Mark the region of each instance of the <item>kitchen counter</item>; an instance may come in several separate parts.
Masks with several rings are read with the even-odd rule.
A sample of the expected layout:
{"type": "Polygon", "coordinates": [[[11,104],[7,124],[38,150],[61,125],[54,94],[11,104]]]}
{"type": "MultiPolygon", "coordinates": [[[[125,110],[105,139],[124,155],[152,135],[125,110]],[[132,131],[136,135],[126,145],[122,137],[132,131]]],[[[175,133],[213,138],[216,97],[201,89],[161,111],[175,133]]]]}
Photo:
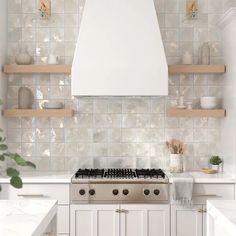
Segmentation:
{"type": "Polygon", "coordinates": [[[236,234],[236,201],[232,200],[216,200],[212,201],[207,201],[207,236],[216,236],[220,235],[229,236],[235,236],[236,234]]]}
{"type": "MultiPolygon", "coordinates": [[[[23,183],[71,183],[71,177],[73,176],[74,172],[22,172],[20,175],[23,181],[23,183]]],[[[3,183],[9,183],[9,178],[5,177],[0,178],[0,184],[3,183]]]]}
{"type": "MultiPolygon", "coordinates": [[[[195,171],[197,172],[185,172],[194,177],[194,183],[220,183],[224,184],[229,183],[235,183],[236,180],[234,175],[226,174],[226,173],[208,174],[203,173],[199,171],[195,171]]],[[[167,174],[169,178],[170,183],[172,183],[174,178],[174,177],[171,173],[167,173],[167,174]]]]}
{"type": "MultiPolygon", "coordinates": [[[[42,235],[53,220],[57,213],[57,201],[48,200],[44,201],[34,200],[0,200],[0,235],[5,236],[37,236],[42,235]]],[[[54,224],[53,229],[56,228],[54,224]]],[[[56,232],[54,231],[55,234],[50,235],[56,235],[56,232]]]]}
{"type": "MultiPolygon", "coordinates": [[[[73,176],[74,172],[24,172],[20,174],[24,183],[70,183],[71,181],[71,177],[73,176]]],[[[195,183],[235,183],[236,181],[235,176],[228,174],[223,173],[213,174],[205,174],[201,172],[186,172],[189,174],[193,176],[194,178],[195,183]]],[[[0,177],[0,184],[3,183],[9,183],[9,179],[6,177],[0,177]]],[[[166,173],[169,178],[170,183],[174,182],[173,181],[174,176],[170,173],[166,172],[166,173]]]]}

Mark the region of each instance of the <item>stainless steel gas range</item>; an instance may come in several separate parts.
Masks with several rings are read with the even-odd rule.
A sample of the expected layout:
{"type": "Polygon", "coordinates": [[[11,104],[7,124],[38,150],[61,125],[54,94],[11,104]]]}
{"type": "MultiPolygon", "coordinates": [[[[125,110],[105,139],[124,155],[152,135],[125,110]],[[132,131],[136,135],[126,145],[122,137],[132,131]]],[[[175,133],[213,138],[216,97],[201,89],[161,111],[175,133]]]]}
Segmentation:
{"type": "Polygon", "coordinates": [[[168,203],[169,199],[169,179],[161,169],[79,169],[72,178],[71,189],[71,202],[75,204],[80,203],[88,204],[89,203],[161,203],[168,203]]]}

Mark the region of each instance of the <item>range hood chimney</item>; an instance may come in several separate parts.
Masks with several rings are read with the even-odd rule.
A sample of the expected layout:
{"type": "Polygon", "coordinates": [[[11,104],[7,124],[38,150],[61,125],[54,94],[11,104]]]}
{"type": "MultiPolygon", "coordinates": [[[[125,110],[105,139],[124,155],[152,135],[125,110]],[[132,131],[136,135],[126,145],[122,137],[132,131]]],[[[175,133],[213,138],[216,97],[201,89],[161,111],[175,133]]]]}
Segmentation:
{"type": "Polygon", "coordinates": [[[72,95],[77,96],[153,96],[168,95],[168,69],[162,41],[156,12],[153,0],[86,0],[77,44],[72,67],[72,95]]]}

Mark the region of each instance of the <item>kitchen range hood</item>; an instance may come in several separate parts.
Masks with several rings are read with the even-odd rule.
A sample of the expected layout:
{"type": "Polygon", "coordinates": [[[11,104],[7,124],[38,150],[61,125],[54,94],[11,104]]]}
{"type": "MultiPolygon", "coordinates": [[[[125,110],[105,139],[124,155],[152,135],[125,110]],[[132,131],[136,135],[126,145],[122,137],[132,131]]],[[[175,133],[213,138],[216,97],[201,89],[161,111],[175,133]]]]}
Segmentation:
{"type": "Polygon", "coordinates": [[[168,94],[168,68],[156,12],[153,0],[86,0],[75,53],[72,68],[72,95],[77,96],[159,96],[168,94]]]}

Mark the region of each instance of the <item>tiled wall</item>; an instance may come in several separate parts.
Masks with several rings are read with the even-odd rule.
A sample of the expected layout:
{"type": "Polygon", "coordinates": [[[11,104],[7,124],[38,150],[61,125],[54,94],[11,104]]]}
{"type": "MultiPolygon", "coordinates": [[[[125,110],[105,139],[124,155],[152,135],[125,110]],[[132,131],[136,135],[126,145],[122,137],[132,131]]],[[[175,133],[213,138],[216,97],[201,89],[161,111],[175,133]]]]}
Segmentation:
{"type": "MultiPolygon", "coordinates": [[[[70,77],[62,75],[15,75],[11,75],[8,81],[8,107],[13,107],[17,105],[17,92],[20,86],[24,85],[31,88],[35,96],[35,107],[44,99],[63,101],[66,107],[70,107],[76,110],[76,115],[70,119],[45,118],[19,119],[8,119],[8,141],[11,148],[36,163],[39,170],[71,170],[80,167],[159,167],[168,168],[168,153],[165,148],[165,141],[171,138],[179,138],[188,144],[188,150],[186,154],[190,168],[199,168],[205,156],[218,153],[218,149],[220,138],[220,121],[216,119],[201,118],[203,119],[166,118],[166,111],[168,107],[176,105],[179,94],[184,94],[187,101],[193,101],[197,107],[199,97],[205,95],[214,95],[221,99],[221,85],[223,81],[222,76],[203,76],[195,75],[170,77],[169,84],[169,96],[165,98],[154,97],[146,98],[70,98],[70,77]]],[[[20,44],[26,45],[37,63],[44,63],[49,53],[58,54],[61,63],[71,63],[76,42],[84,3],[84,0],[52,0],[52,16],[49,22],[39,20],[37,16],[37,0],[8,0],[8,60],[12,62],[20,44]]],[[[169,63],[180,63],[182,54],[186,51],[194,52],[194,61],[198,63],[199,48],[204,41],[209,41],[211,46],[211,63],[221,63],[221,54],[220,33],[215,23],[227,7],[235,1],[217,0],[199,0],[199,19],[195,21],[189,21],[185,19],[185,0],[155,0],[167,57],[169,63]]]]}

